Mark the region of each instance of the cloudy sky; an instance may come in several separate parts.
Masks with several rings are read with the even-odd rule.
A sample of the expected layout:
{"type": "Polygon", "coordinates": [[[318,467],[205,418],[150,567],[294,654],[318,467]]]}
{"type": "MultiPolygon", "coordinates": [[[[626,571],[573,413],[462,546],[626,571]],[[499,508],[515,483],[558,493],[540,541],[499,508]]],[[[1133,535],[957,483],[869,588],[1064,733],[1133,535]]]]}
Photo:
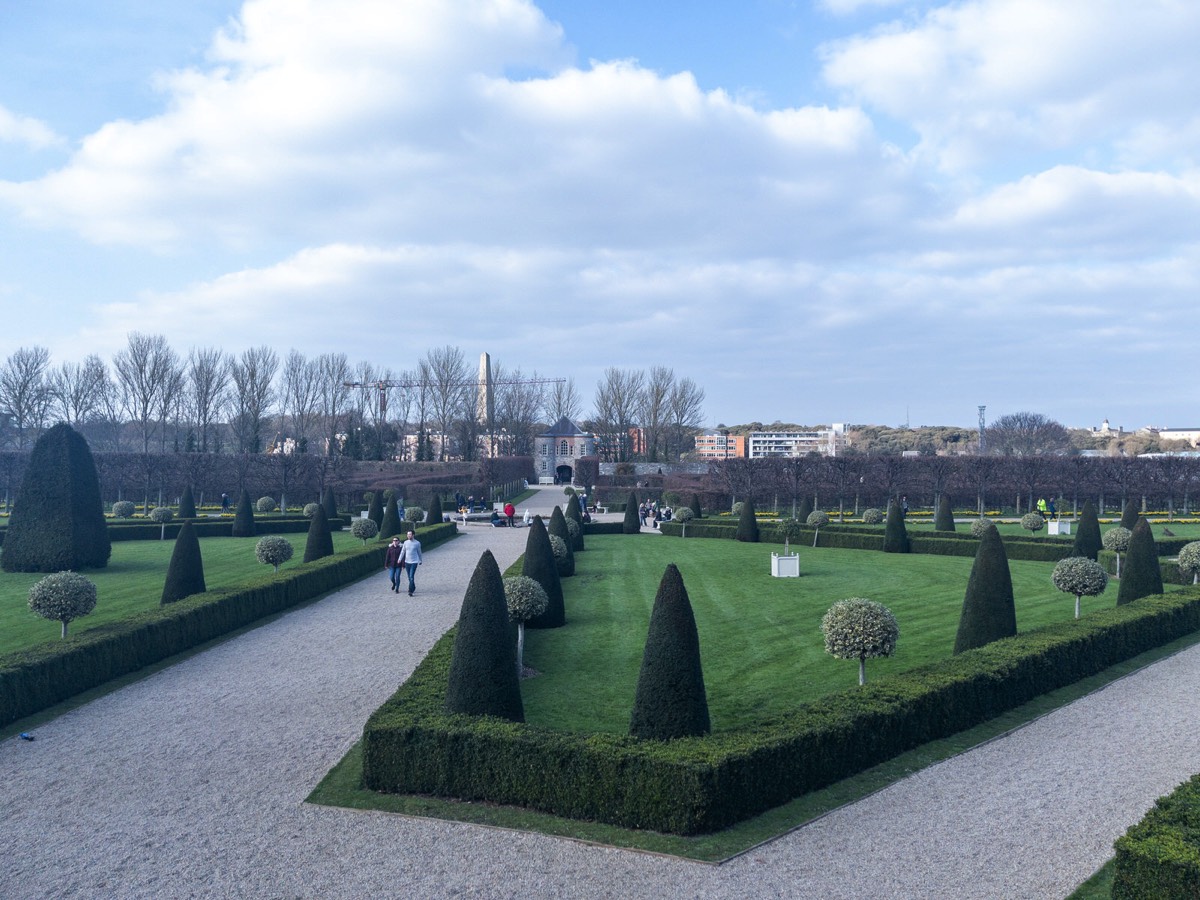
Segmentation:
{"type": "Polygon", "coordinates": [[[177,350],[203,346],[333,352],[401,370],[446,343],[549,377],[573,377],[588,406],[603,369],[665,365],[705,387],[709,422],[771,421],[973,425],[981,403],[990,417],[1030,409],[1074,425],[1198,425],[1200,392],[1194,373],[1200,293],[1200,4],[1181,0],[960,0],[954,3],[857,0],[698,2],[627,0],[192,0],[185,2],[50,0],[0,6],[0,359],[22,346],[48,346],[56,363],[96,352],[108,360],[132,330],[165,334],[177,350]]]}

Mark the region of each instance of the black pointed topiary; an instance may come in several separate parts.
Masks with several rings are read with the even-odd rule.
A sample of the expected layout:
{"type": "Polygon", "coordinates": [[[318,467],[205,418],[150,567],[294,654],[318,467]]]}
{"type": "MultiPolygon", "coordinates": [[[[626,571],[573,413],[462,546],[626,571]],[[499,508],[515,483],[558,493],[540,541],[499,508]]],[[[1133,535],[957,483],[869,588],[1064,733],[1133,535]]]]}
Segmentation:
{"type": "Polygon", "coordinates": [[[560,506],[555,506],[547,529],[548,534],[557,536],[563,540],[567,549],[567,561],[560,573],[561,577],[572,577],[575,573],[575,564],[573,546],[573,542],[566,522],[566,518],[560,506]]]}
{"type": "Polygon", "coordinates": [[[385,515],[382,491],[374,491],[368,507],[367,517],[373,521],[382,529],[384,515],[385,515]]]}
{"type": "Polygon", "coordinates": [[[449,669],[444,709],[447,713],[479,716],[488,715],[519,722],[524,720],[517,667],[515,627],[509,620],[502,576],[490,551],[484,550],[467,588],[460,612],[449,669]]]}
{"type": "Polygon", "coordinates": [[[894,499],[889,502],[886,521],[883,548],[883,552],[902,553],[910,553],[910,546],[904,521],[899,503],[894,499]]]}
{"type": "Polygon", "coordinates": [[[201,552],[198,538],[191,520],[185,520],[179,530],[170,561],[160,602],[162,604],[172,603],[198,593],[204,593],[206,589],[201,552]]]}
{"type": "Polygon", "coordinates": [[[967,586],[954,647],[955,654],[979,647],[1001,638],[1012,636],[1017,632],[1013,589],[1010,570],[1003,542],[997,529],[990,527],[983,530],[967,586]]]}
{"type": "Polygon", "coordinates": [[[951,532],[956,531],[949,494],[943,492],[940,497],[935,515],[934,531],[951,532]]]}
{"type": "Polygon", "coordinates": [[[255,537],[256,531],[253,509],[248,491],[243,489],[240,496],[234,518],[232,530],[232,537],[255,537]]]}
{"type": "Polygon", "coordinates": [[[694,519],[698,519],[702,518],[702,508],[698,494],[693,493],[692,495],[690,504],[694,519]]]}
{"type": "Polygon", "coordinates": [[[1096,561],[1100,550],[1103,545],[1098,519],[1094,505],[1089,499],[1084,504],[1077,527],[1073,548],[1072,555],[1082,557],[1096,561]]]}
{"type": "Polygon", "coordinates": [[[12,572],[52,572],[105,567],[112,553],[94,461],[86,440],[67,424],[59,424],[42,434],[33,446],[12,511],[0,559],[2,570],[12,572]]]}
{"type": "Polygon", "coordinates": [[[426,511],[425,524],[440,524],[443,520],[443,509],[440,495],[436,494],[432,497],[428,510],[426,511]]]}
{"type": "Polygon", "coordinates": [[[735,535],[736,540],[743,542],[759,542],[760,537],[758,524],[752,499],[748,497],[743,503],[735,535]]]}
{"type": "Polygon", "coordinates": [[[323,493],[321,504],[326,514],[327,528],[331,531],[341,531],[343,524],[342,519],[338,511],[335,495],[332,486],[326,486],[323,493]]]}
{"type": "Polygon", "coordinates": [[[622,531],[623,534],[635,534],[640,533],[641,523],[638,511],[638,500],[635,492],[631,491],[627,500],[623,518],[622,531]]]}
{"type": "Polygon", "coordinates": [[[813,502],[811,498],[806,496],[800,499],[795,518],[802,523],[806,523],[809,517],[814,510],[813,502]]]}
{"type": "Polygon", "coordinates": [[[574,521],[578,527],[576,534],[570,545],[574,552],[581,552],[585,550],[584,542],[583,523],[583,514],[579,500],[577,495],[572,495],[569,500],[564,515],[574,521]]]}
{"type": "Polygon", "coordinates": [[[324,505],[319,505],[310,522],[303,561],[305,563],[332,555],[334,551],[332,536],[324,505]]]}
{"type": "Polygon", "coordinates": [[[1140,502],[1134,499],[1129,499],[1124,506],[1120,522],[1120,526],[1132,531],[1141,517],[1140,502]]]}
{"type": "Polygon", "coordinates": [[[397,501],[394,495],[388,498],[386,510],[383,514],[378,536],[379,540],[389,540],[393,535],[405,533],[404,525],[399,518],[397,501]]]}
{"type": "Polygon", "coordinates": [[[1138,520],[1132,531],[1122,570],[1116,605],[1122,605],[1147,596],[1163,593],[1163,585],[1156,546],[1150,526],[1146,519],[1139,516],[1138,520]]]}
{"type": "Polygon", "coordinates": [[[540,516],[535,516],[530,526],[525,550],[522,574],[536,580],[546,592],[550,601],[544,613],[526,622],[528,628],[553,628],[565,625],[565,609],[561,580],[545,526],[540,516]]]}
{"type": "Polygon", "coordinates": [[[630,723],[630,734],[638,738],[664,740],[707,734],[710,730],[710,720],[703,677],[697,629],[691,604],[680,573],[674,564],[669,564],[662,577],[651,614],[630,723]]]}
{"type": "Polygon", "coordinates": [[[190,485],[186,485],[181,495],[178,510],[178,517],[182,519],[190,519],[198,517],[195,505],[193,492],[190,485]]]}

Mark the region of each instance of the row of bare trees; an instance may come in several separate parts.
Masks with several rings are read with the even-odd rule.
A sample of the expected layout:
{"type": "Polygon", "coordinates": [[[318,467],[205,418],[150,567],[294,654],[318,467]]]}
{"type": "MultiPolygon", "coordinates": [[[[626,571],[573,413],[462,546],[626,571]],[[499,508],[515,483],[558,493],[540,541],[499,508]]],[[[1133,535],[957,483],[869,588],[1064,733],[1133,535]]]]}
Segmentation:
{"type": "Polygon", "coordinates": [[[621,462],[636,458],[652,462],[675,460],[694,447],[694,437],[703,424],[704,390],[689,377],[677,377],[672,369],[655,365],[648,370],[608,368],[597,385],[593,417],[583,425],[598,436],[598,453],[603,460],[621,462]]]}
{"type": "Polygon", "coordinates": [[[870,455],[850,451],[831,458],[813,454],[797,458],[733,459],[712,463],[708,481],[713,492],[736,499],[752,496],[757,504],[792,511],[804,497],[843,515],[858,514],[864,507],[885,507],[888,499],[905,495],[913,506],[934,507],[942,493],[949,492],[957,509],[972,508],[981,513],[988,509],[1032,510],[1038,498],[1055,498],[1062,514],[1073,514],[1090,498],[1100,512],[1120,510],[1129,499],[1144,500],[1148,508],[1186,515],[1196,507],[1195,496],[1200,487],[1200,458],[1173,454],[1136,457],[1104,457],[1032,454],[1021,456],[977,455],[904,457],[896,454],[870,455]]]}

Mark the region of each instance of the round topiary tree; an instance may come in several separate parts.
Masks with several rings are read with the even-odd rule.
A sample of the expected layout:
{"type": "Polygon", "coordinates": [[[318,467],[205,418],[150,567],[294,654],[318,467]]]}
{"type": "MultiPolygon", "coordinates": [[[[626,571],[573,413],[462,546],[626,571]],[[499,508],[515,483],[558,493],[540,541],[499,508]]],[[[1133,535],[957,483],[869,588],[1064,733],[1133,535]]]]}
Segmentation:
{"type": "Polygon", "coordinates": [[[820,528],[828,524],[830,520],[828,514],[821,510],[816,510],[809,514],[806,520],[806,524],[814,529],[814,534],[813,547],[816,548],[818,540],[820,528]]]}
{"type": "Polygon", "coordinates": [[[69,570],[48,575],[32,585],[29,590],[28,603],[31,610],[41,617],[62,622],[61,638],[67,638],[69,622],[92,613],[96,605],[97,593],[95,584],[84,576],[69,570]]]}
{"type": "Polygon", "coordinates": [[[674,515],[675,520],[679,521],[681,526],[681,537],[686,537],[686,524],[696,518],[694,511],[691,507],[685,506],[677,510],[674,515]]]}
{"type": "Polygon", "coordinates": [[[273,565],[275,573],[279,571],[281,565],[292,558],[294,551],[293,545],[286,539],[280,536],[265,536],[258,541],[255,548],[256,556],[260,563],[273,565]]]}
{"type": "Polygon", "coordinates": [[[509,620],[504,584],[499,569],[491,552],[485,549],[469,582],[460,611],[448,674],[444,707],[445,713],[477,716],[488,715],[519,722],[524,720],[517,667],[516,648],[509,620]]]}
{"type": "Polygon", "coordinates": [[[625,508],[622,529],[622,534],[639,534],[641,529],[641,524],[638,512],[638,500],[635,493],[631,491],[627,500],[625,508]]]}
{"type": "Polygon", "coordinates": [[[316,502],[310,502],[304,506],[302,511],[304,516],[309,519],[313,518],[320,507],[321,509],[321,504],[316,502]]]}
{"type": "Polygon", "coordinates": [[[784,546],[783,556],[790,556],[790,542],[797,540],[801,536],[804,526],[798,519],[792,518],[785,518],[780,520],[776,528],[776,535],[783,538],[784,546]]]}
{"type": "Polygon", "coordinates": [[[560,578],[569,577],[574,574],[571,566],[570,549],[566,542],[557,535],[548,535],[557,570],[560,578]]]}
{"type": "Polygon", "coordinates": [[[942,492],[939,499],[935,515],[934,530],[945,532],[955,532],[955,524],[951,506],[950,498],[948,493],[942,492]]]}
{"type": "Polygon", "coordinates": [[[1164,593],[1156,546],[1149,523],[1144,517],[1140,517],[1132,531],[1117,598],[1117,605],[1122,605],[1147,596],[1164,593]]]}
{"type": "Polygon", "coordinates": [[[1097,561],[1075,556],[1063,559],[1056,563],[1050,579],[1058,590],[1075,595],[1075,618],[1078,619],[1080,614],[1080,601],[1082,596],[1097,596],[1104,592],[1108,584],[1108,575],[1097,561]]]}
{"type": "Polygon", "coordinates": [[[703,518],[703,512],[698,494],[693,493],[691,498],[690,507],[693,519],[699,519],[703,518]]]}
{"type": "Polygon", "coordinates": [[[864,524],[871,525],[876,525],[882,523],[884,519],[884,515],[882,511],[877,508],[869,508],[864,510],[861,517],[864,524]]]}
{"type": "Polygon", "coordinates": [[[275,512],[278,508],[278,503],[271,497],[265,496],[257,499],[255,506],[257,512],[265,514],[275,512]]]}
{"type": "Polygon", "coordinates": [[[419,525],[423,524],[426,520],[426,512],[420,506],[408,506],[405,511],[405,518],[414,528],[419,525]]]}
{"type": "Polygon", "coordinates": [[[911,549],[901,508],[898,502],[892,500],[889,504],[886,521],[883,548],[883,552],[900,553],[909,553],[911,549]]]}
{"type": "Polygon", "coordinates": [[[535,579],[546,591],[549,601],[546,611],[527,622],[530,628],[555,628],[565,625],[565,608],[561,583],[549,535],[540,516],[534,516],[528,531],[522,574],[535,579]]]}
{"type": "Polygon", "coordinates": [[[552,540],[552,545],[559,568],[560,577],[572,577],[575,573],[575,564],[572,541],[566,518],[560,506],[554,506],[547,529],[548,533],[552,538],[557,537],[562,541],[565,552],[565,557],[560,557],[557,547],[552,540]]]}
{"type": "Polygon", "coordinates": [[[365,547],[366,541],[374,537],[378,534],[378,526],[373,520],[369,518],[360,518],[353,520],[350,530],[353,536],[361,540],[365,547]]]}
{"type": "MultiPolygon", "coordinates": [[[[431,500],[429,508],[425,515],[425,524],[440,524],[443,520],[443,509],[440,495],[434,494],[431,500]]],[[[408,518],[413,519],[410,512],[408,518]]]]}
{"type": "Polygon", "coordinates": [[[1020,521],[1021,527],[1033,533],[1040,531],[1045,525],[1045,520],[1038,512],[1031,512],[1023,516],[1020,521]]]}
{"type": "Polygon", "coordinates": [[[1099,524],[1095,508],[1091,501],[1086,500],[1082,509],[1073,545],[1072,555],[1087,558],[1095,561],[1102,546],[1102,541],[1099,524]]]}
{"type": "Polygon", "coordinates": [[[190,485],[186,485],[181,495],[179,503],[178,516],[183,519],[192,519],[197,518],[197,514],[192,487],[190,485]]]}
{"type": "Polygon", "coordinates": [[[525,622],[544,613],[549,603],[549,599],[544,589],[535,579],[523,575],[506,577],[503,580],[505,597],[510,621],[515,622],[518,630],[517,643],[517,665],[519,678],[524,674],[523,656],[525,633],[525,622]]]}
{"type": "Polygon", "coordinates": [[[206,587],[200,545],[192,520],[184,520],[178,533],[168,568],[160,603],[164,605],[178,601],[192,595],[206,592],[206,587]]]}
{"type": "Polygon", "coordinates": [[[332,536],[324,505],[323,503],[321,507],[311,520],[308,532],[303,562],[306,563],[332,555],[334,551],[332,536]]]}
{"type": "Polygon", "coordinates": [[[957,654],[1017,634],[1013,586],[1006,552],[998,530],[994,527],[987,527],[981,536],[966,590],[953,652],[957,654]]]}
{"type": "Polygon", "coordinates": [[[371,492],[368,508],[367,518],[375,522],[375,523],[381,529],[385,513],[383,492],[379,491],[371,492]]]}
{"type": "Polygon", "coordinates": [[[165,539],[165,527],[174,517],[174,511],[167,507],[156,507],[151,511],[150,516],[151,520],[160,525],[160,540],[165,539]]]}
{"type": "Polygon", "coordinates": [[[1131,498],[1126,503],[1123,510],[1120,522],[1120,526],[1132,532],[1138,521],[1141,516],[1140,502],[1131,498]]]}
{"type": "Polygon", "coordinates": [[[1102,537],[1103,548],[1116,553],[1116,578],[1121,579],[1121,553],[1128,549],[1132,534],[1130,530],[1120,526],[1116,526],[1103,532],[1102,537]]]}
{"type": "Polygon", "coordinates": [[[571,548],[573,552],[581,552],[585,550],[583,524],[583,511],[577,494],[570,497],[564,515],[567,521],[571,539],[571,548]]]}
{"type": "Polygon", "coordinates": [[[865,684],[865,662],[868,658],[887,657],[894,653],[899,634],[898,624],[893,614],[883,605],[865,598],[851,598],[835,602],[822,619],[821,629],[825,639],[825,650],[838,659],[857,659],[859,663],[859,686],[865,684]]]}
{"type": "Polygon", "coordinates": [[[752,497],[747,499],[743,503],[739,517],[735,537],[736,541],[757,543],[761,539],[752,497]]]}
{"type": "Polygon", "coordinates": [[[232,537],[253,537],[256,533],[256,529],[253,510],[248,491],[243,489],[241,493],[235,514],[232,529],[232,537]]]}
{"type": "Polygon", "coordinates": [[[1181,574],[1185,576],[1191,574],[1193,584],[1200,583],[1200,541],[1193,541],[1181,548],[1178,558],[1178,566],[1181,574]]]}
{"type": "Polygon", "coordinates": [[[666,741],[684,737],[708,734],[711,727],[702,669],[697,628],[689,597],[677,567],[670,563],[662,576],[652,609],[630,722],[629,733],[636,738],[666,741]]]}
{"type": "Polygon", "coordinates": [[[327,485],[324,489],[321,502],[326,514],[326,527],[331,531],[340,531],[343,526],[343,521],[339,513],[335,495],[332,486],[327,485]]]}
{"type": "Polygon", "coordinates": [[[993,522],[985,518],[980,518],[973,521],[970,527],[970,532],[973,537],[980,538],[989,530],[993,531],[997,530],[993,522]]]}
{"type": "Polygon", "coordinates": [[[136,504],[131,501],[124,500],[115,502],[112,507],[112,513],[115,518],[127,519],[132,517],[136,511],[136,504]]]}
{"type": "Polygon", "coordinates": [[[42,433],[33,447],[11,512],[0,559],[0,566],[6,572],[56,572],[106,566],[112,552],[93,456],[85,439],[67,424],[59,424],[42,433]]]}

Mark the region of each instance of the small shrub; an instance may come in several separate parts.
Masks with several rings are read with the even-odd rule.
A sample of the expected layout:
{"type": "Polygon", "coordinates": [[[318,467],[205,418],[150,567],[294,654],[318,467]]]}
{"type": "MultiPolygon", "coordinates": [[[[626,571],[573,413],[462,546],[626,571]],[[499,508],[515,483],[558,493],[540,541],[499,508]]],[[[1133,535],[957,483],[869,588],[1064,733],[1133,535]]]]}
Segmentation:
{"type": "Polygon", "coordinates": [[[411,523],[416,524],[420,524],[424,522],[426,518],[426,512],[420,506],[408,506],[405,511],[405,519],[411,523]]]}
{"type": "Polygon", "coordinates": [[[165,527],[174,517],[174,511],[167,507],[156,507],[151,511],[150,516],[151,520],[160,525],[160,540],[165,539],[165,527]]]}
{"type": "Polygon", "coordinates": [[[982,538],[985,532],[989,530],[995,530],[995,524],[986,518],[980,518],[973,521],[970,527],[970,532],[973,537],[982,538]]]}
{"type": "Polygon", "coordinates": [[[1081,596],[1096,596],[1104,592],[1108,584],[1108,575],[1098,562],[1082,557],[1069,557],[1058,562],[1055,566],[1050,579],[1058,590],[1075,595],[1075,618],[1079,619],[1080,607],[1081,596]]]}
{"type": "Polygon", "coordinates": [[[893,613],[880,603],[863,598],[850,598],[835,602],[822,619],[821,629],[825,639],[825,650],[837,659],[857,659],[859,663],[859,685],[865,684],[865,659],[892,656],[900,633],[893,613]]]}
{"type": "Polygon", "coordinates": [[[292,558],[294,551],[293,545],[286,539],[280,536],[265,536],[257,542],[255,550],[256,556],[260,563],[273,565],[274,571],[278,572],[281,565],[292,558]]]}
{"type": "Polygon", "coordinates": [[[116,518],[127,519],[132,517],[136,510],[136,505],[133,501],[123,500],[113,504],[112,509],[113,516],[116,518]]]}
{"type": "Polygon", "coordinates": [[[1102,533],[1102,544],[1104,548],[1116,554],[1116,576],[1119,580],[1121,574],[1121,553],[1128,550],[1132,532],[1128,529],[1120,526],[1116,526],[1102,533]]]}
{"type": "Polygon", "coordinates": [[[262,513],[268,513],[275,512],[278,508],[278,503],[271,497],[265,496],[258,499],[255,504],[257,512],[262,513]]]}
{"type": "Polygon", "coordinates": [[[378,526],[371,518],[360,518],[354,520],[351,525],[350,529],[353,536],[361,540],[365,547],[366,541],[376,536],[379,530],[378,526]]]}
{"type": "Polygon", "coordinates": [[[1039,513],[1031,512],[1023,516],[1020,521],[1021,527],[1031,532],[1035,533],[1041,530],[1045,525],[1045,520],[1039,513]]]}
{"type": "Polygon", "coordinates": [[[544,613],[549,605],[549,597],[541,584],[534,579],[524,575],[503,578],[505,598],[510,621],[515,622],[518,627],[517,654],[517,666],[519,675],[524,670],[523,657],[525,630],[525,622],[544,613]]]}
{"type": "Polygon", "coordinates": [[[813,548],[817,546],[820,528],[829,523],[829,517],[823,510],[816,510],[808,515],[806,522],[808,526],[814,528],[814,535],[813,548]]]}
{"type": "Polygon", "coordinates": [[[877,525],[883,522],[884,518],[884,514],[879,508],[868,508],[862,512],[862,523],[869,525],[877,525]]]}
{"type": "Polygon", "coordinates": [[[1185,545],[1179,552],[1178,561],[1179,571],[1184,575],[1191,574],[1193,578],[1193,584],[1200,582],[1200,541],[1194,541],[1185,545]]]}
{"type": "Polygon", "coordinates": [[[311,519],[315,516],[318,509],[322,508],[320,503],[310,502],[303,507],[303,514],[306,518],[311,519]]]}
{"type": "Polygon", "coordinates": [[[96,606],[97,593],[95,584],[84,576],[70,571],[63,571],[46,576],[32,585],[29,591],[28,602],[30,609],[40,617],[61,622],[61,638],[66,639],[70,622],[91,613],[96,606]]]}
{"type": "Polygon", "coordinates": [[[686,537],[686,527],[688,522],[696,518],[694,511],[691,507],[685,506],[677,510],[674,515],[675,520],[680,522],[681,526],[681,537],[686,537]]]}
{"type": "Polygon", "coordinates": [[[566,577],[570,575],[570,553],[569,548],[564,540],[558,535],[551,534],[548,535],[557,571],[560,577],[566,577]]]}
{"type": "Polygon", "coordinates": [[[796,540],[801,535],[804,526],[798,519],[792,518],[785,518],[780,521],[776,528],[776,534],[784,539],[784,555],[790,555],[790,542],[796,540]]]}

